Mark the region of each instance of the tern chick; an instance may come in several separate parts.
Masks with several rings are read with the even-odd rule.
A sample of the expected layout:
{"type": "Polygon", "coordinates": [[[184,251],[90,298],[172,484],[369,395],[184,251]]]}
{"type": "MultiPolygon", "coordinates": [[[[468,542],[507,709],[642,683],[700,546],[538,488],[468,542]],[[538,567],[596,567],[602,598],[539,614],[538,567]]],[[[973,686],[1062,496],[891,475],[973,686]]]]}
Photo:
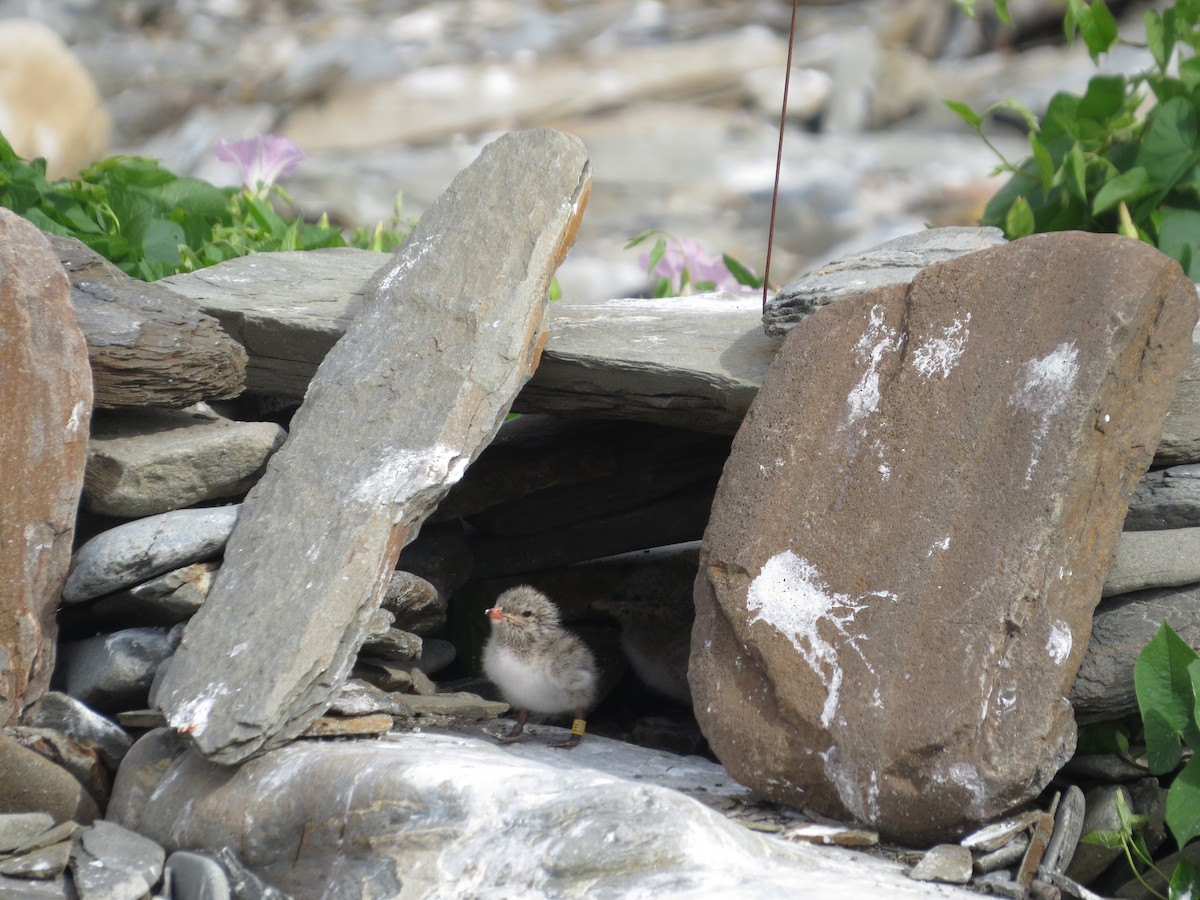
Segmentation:
{"type": "Polygon", "coordinates": [[[554,747],[569,748],[577,745],[586,728],[585,713],[596,698],[598,674],[593,654],[580,639],[562,627],[558,608],[546,595],[527,585],[508,589],[497,598],[496,605],[485,612],[491,620],[491,634],[483,649],[482,661],[485,674],[500,690],[506,701],[518,709],[518,721],[508,734],[497,738],[505,744],[520,739],[530,712],[545,714],[573,712],[575,718],[570,739],[550,743],[554,747]]]}

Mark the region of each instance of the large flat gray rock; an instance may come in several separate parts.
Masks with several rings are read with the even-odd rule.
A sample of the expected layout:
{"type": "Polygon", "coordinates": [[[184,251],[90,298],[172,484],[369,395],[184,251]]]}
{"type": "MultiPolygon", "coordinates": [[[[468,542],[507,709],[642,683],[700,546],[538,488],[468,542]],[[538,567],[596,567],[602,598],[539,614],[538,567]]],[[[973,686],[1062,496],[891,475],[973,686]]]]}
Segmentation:
{"type": "Polygon", "coordinates": [[[160,729],[141,739],[120,771],[108,815],[173,850],[180,847],[213,851],[228,847],[256,874],[295,897],[487,898],[518,897],[694,897],[752,898],[798,895],[827,898],[967,897],[963,890],[912,882],[897,862],[838,848],[799,845],[750,831],[697,800],[733,804],[749,795],[716,764],[698,757],[684,757],[590,736],[569,754],[533,742],[504,748],[488,736],[429,731],[389,735],[381,740],[328,743],[298,742],[235,768],[218,766],[172,745],[170,734],[160,729]]]}
{"type": "Polygon", "coordinates": [[[574,238],[590,188],[590,165],[579,139],[545,129],[509,134],[492,143],[423,216],[404,246],[367,286],[362,310],[324,360],[291,424],[291,434],[246,499],[218,577],[158,684],[154,698],[172,724],[211,759],[231,764],[292,739],[318,717],[347,676],[400,553],[451,486],[497,431],[519,389],[536,367],[546,338],[546,296],[551,278],[574,238]]]}

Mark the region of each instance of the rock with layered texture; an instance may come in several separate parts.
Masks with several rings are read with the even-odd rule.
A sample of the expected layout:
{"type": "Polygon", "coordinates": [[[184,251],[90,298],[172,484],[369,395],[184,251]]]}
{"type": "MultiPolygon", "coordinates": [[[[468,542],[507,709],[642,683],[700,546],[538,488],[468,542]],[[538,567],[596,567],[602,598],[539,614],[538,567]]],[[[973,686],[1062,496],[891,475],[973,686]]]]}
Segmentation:
{"type": "Polygon", "coordinates": [[[738,436],[722,478],[702,551],[689,679],[700,723],[715,753],[735,777],[774,799],[865,822],[901,843],[919,844],[952,837],[1037,795],[1074,749],[1075,723],[1066,696],[1087,645],[1090,624],[1132,488],[1149,463],[1175,385],[1188,359],[1197,312],[1195,289],[1175,262],[1143,244],[1120,237],[1068,233],[1037,236],[925,269],[913,282],[828,306],[788,336],[738,436]]]}
{"type": "Polygon", "coordinates": [[[1193,347],[1190,359],[1177,388],[1163,430],[1163,435],[1155,454],[1155,465],[1173,465],[1200,462],[1200,324],[1192,334],[1193,347]]]}
{"type": "Polygon", "coordinates": [[[191,410],[144,409],[115,411],[98,414],[92,428],[83,498],[84,508],[95,513],[131,518],[154,515],[209,500],[239,496],[254,484],[268,457],[282,444],[287,432],[273,422],[234,422],[201,406],[191,410]]]}
{"type": "Polygon", "coordinates": [[[394,259],[367,286],[362,310],[323,363],[291,425],[290,437],[246,499],[217,580],[158,683],[154,698],[172,723],[212,760],[234,763],[297,736],[319,716],[348,674],[401,551],[448,490],[496,432],[521,386],[536,367],[546,339],[546,296],[551,278],[574,238],[590,189],[590,165],[581,141],[558,132],[537,130],[506,135],[491,144],[422,218],[394,259]]]}
{"type": "Polygon", "coordinates": [[[147,283],[134,279],[76,239],[47,234],[71,283],[71,300],[85,337],[95,384],[95,406],[102,408],[134,407],[148,405],[181,408],[203,400],[232,398],[241,393],[246,381],[246,351],[223,330],[218,322],[160,283],[147,283]]]}
{"type": "Polygon", "coordinates": [[[69,565],[75,518],[82,486],[92,402],[92,386],[84,340],[71,309],[67,279],[44,237],[33,225],[9,211],[0,208],[0,409],[4,412],[0,434],[0,568],[7,583],[0,600],[0,724],[12,724],[46,692],[54,664],[56,629],[54,614],[69,565]]]}
{"type": "Polygon", "coordinates": [[[925,267],[983,249],[1005,243],[1001,229],[990,227],[944,227],[930,229],[899,237],[860,253],[831,262],[785,286],[768,302],[763,316],[764,328],[767,334],[781,338],[821,307],[841,299],[860,295],[886,285],[907,284],[925,267]]]}

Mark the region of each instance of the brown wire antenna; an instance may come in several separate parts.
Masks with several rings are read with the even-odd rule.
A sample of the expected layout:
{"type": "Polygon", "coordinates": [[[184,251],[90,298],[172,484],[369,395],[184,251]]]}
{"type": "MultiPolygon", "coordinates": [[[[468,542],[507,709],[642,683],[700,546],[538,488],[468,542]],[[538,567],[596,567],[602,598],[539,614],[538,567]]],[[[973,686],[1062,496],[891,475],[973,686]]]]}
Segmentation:
{"type": "Polygon", "coordinates": [[[792,0],[792,5],[782,105],[780,117],[779,134],[767,243],[766,257],[764,266],[762,298],[762,310],[765,315],[767,301],[779,189],[786,116],[792,66],[794,41],[798,4],[798,0],[792,0]]]}

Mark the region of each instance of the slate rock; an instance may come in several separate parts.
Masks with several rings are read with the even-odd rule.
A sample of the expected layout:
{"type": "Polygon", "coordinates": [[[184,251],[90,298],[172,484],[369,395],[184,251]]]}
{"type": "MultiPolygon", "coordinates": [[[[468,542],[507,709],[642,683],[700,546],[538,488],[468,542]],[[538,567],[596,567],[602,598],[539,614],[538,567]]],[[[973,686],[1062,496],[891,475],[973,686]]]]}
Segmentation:
{"type": "Polygon", "coordinates": [[[10,726],[6,731],[7,735],[25,747],[36,752],[60,766],[76,778],[84,787],[100,809],[105,807],[111,787],[113,773],[102,763],[96,750],[64,733],[52,729],[26,726],[10,726]]]}
{"type": "Polygon", "coordinates": [[[490,144],[423,216],[395,257],[367,286],[362,311],[325,359],[291,425],[290,437],[247,498],[210,597],[189,623],[178,651],[157,686],[154,701],[208,758],[232,764],[298,735],[323,711],[351,669],[369,617],[378,606],[401,550],[498,429],[519,389],[536,367],[545,342],[546,290],[575,235],[590,189],[590,165],[579,140],[547,129],[509,134],[490,144]]]}
{"type": "Polygon", "coordinates": [[[391,576],[380,607],[392,613],[402,629],[422,637],[432,634],[446,623],[447,602],[436,587],[424,578],[406,571],[396,571],[391,576]]]}
{"type": "Polygon", "coordinates": [[[109,408],[152,405],[179,408],[204,400],[229,398],[239,395],[244,388],[246,355],[241,346],[222,330],[218,322],[160,283],[150,284],[131,277],[76,239],[54,235],[47,235],[71,283],[70,297],[86,341],[95,385],[96,407],[109,408]]]}
{"type": "Polygon", "coordinates": [[[1082,836],[1086,807],[1086,801],[1082,789],[1073,784],[1067,786],[1061,793],[1055,812],[1055,822],[1053,831],[1041,864],[1043,873],[1048,872],[1064,874],[1071,863],[1082,836]]]}
{"type": "Polygon", "coordinates": [[[114,722],[99,714],[77,699],[59,691],[50,691],[43,698],[35,723],[38,727],[56,729],[95,749],[104,764],[114,773],[132,744],[130,736],[114,722]]]}
{"type": "Polygon", "coordinates": [[[110,821],[99,821],[81,833],[71,852],[72,872],[81,900],[141,900],[161,879],[165,855],[163,848],[151,840],[110,821]]]}
{"type": "Polygon", "coordinates": [[[298,899],[325,896],[571,896],[713,896],[748,898],[793,894],[798,883],[814,896],[929,896],[894,863],[841,849],[794,845],[755,834],[692,798],[745,797],[746,791],[709,760],[650,751],[592,736],[568,755],[536,745],[500,746],[486,736],[436,732],[389,735],[379,740],[330,743],[296,742],[234,768],[211,764],[197,754],[156,748],[164,741],[162,730],[143,737],[132,752],[151,773],[128,761],[121,769],[109,815],[170,848],[231,849],[252,872],[298,899]],[[536,863],[530,865],[530,847],[537,847],[536,863]]]}
{"type": "Polygon", "coordinates": [[[717,479],[728,456],[731,440],[726,436],[637,422],[611,422],[526,414],[504,424],[497,436],[441,505],[438,516],[461,516],[481,533],[499,536],[527,535],[568,527],[583,520],[637,508],[693,484],[717,479]]]}
{"type": "Polygon", "coordinates": [[[86,824],[98,817],[99,813],[95,803],[77,780],[66,771],[41,755],[26,748],[0,730],[0,813],[44,812],[52,816],[55,822],[74,820],[86,824]]]}
{"type": "Polygon", "coordinates": [[[909,846],[951,838],[1036,796],[1073,752],[1076,726],[1065,696],[1075,676],[1129,495],[1150,461],[1175,382],[1186,361],[1197,311],[1195,291],[1175,262],[1144,244],[1114,236],[1061,233],[1033,237],[924,269],[911,283],[827,306],[788,337],[737,438],[718,491],[702,551],[689,675],[698,720],[716,755],[734,776],[771,798],[866,824],[909,846]]]}
{"type": "Polygon", "coordinates": [[[513,410],[523,413],[540,412],[604,419],[631,420],[723,434],[735,433],[778,347],[778,341],[762,333],[760,297],[746,293],[715,293],[651,299],[615,299],[597,303],[556,302],[551,311],[549,341],[543,365],[519,396],[513,410]]]}
{"type": "MultiPolygon", "coordinates": [[[[574,414],[582,409],[592,418],[643,421],[732,435],[746,411],[779,344],[761,331],[761,302],[749,293],[727,293],[652,299],[615,299],[599,302],[556,301],[549,311],[549,339],[541,364],[514,404],[515,411],[574,414]]],[[[261,254],[228,261],[202,271],[173,276],[163,281],[216,317],[248,349],[247,390],[257,393],[301,400],[320,362],[361,308],[363,285],[388,260],[385,254],[339,248],[335,250],[261,254]]]]}
{"type": "Polygon", "coordinates": [[[269,457],[286,438],[285,430],[273,422],[235,422],[203,409],[175,410],[147,409],[101,412],[93,419],[84,488],[83,506],[91,512],[126,518],[145,517],[215,499],[241,496],[255,483],[269,457]]]}
{"type": "Polygon", "coordinates": [[[861,295],[880,287],[907,284],[925,267],[1007,242],[1000,229],[992,227],[957,227],[933,228],[896,238],[857,254],[830,262],[786,285],[773,297],[769,298],[763,315],[764,329],[768,335],[780,338],[823,306],[836,301],[861,295]]]}
{"type": "Polygon", "coordinates": [[[97,535],[77,550],[62,595],[63,603],[76,603],[117,591],[188,564],[212,558],[220,554],[233,529],[241,509],[240,505],[177,510],[128,522],[97,535]]]}
{"type": "Polygon", "coordinates": [[[1150,589],[1107,599],[1095,609],[1088,647],[1068,697],[1080,722],[1091,722],[1116,719],[1138,711],[1133,676],[1135,660],[1165,620],[1189,646],[1200,649],[1200,624],[1195,613],[1200,606],[1200,583],[1176,588],[1150,589]]]}
{"type": "Polygon", "coordinates": [[[1123,532],[1118,541],[1117,550],[1104,584],[1103,597],[1109,597],[1156,587],[1173,587],[1200,582],[1200,526],[1156,531],[1123,532]]]}
{"type": "Polygon", "coordinates": [[[64,641],[60,647],[60,662],[54,681],[66,693],[100,712],[111,712],[145,707],[149,690],[159,666],[174,653],[174,649],[165,628],[133,628],[106,635],[100,635],[76,641],[64,641]]]}
{"type": "Polygon", "coordinates": [[[1140,531],[1195,527],[1200,527],[1200,463],[1172,467],[1147,473],[1135,489],[1123,527],[1126,531],[1140,531]]]}
{"type": "MultiPolygon", "coordinates": [[[[1119,831],[1121,824],[1117,808],[1117,795],[1121,794],[1127,810],[1133,811],[1133,805],[1128,789],[1121,785],[1100,784],[1089,788],[1085,795],[1085,813],[1082,826],[1084,835],[1099,830],[1119,831]]],[[[1066,871],[1067,876],[1084,884],[1089,884],[1123,854],[1119,847],[1105,847],[1084,842],[1079,845],[1066,871]]]]}
{"type": "Polygon", "coordinates": [[[70,560],[72,537],[82,480],[92,402],[92,388],[83,339],[70,306],[68,284],[44,237],[31,223],[7,210],[0,209],[0,384],[0,406],[5,420],[0,432],[0,457],[5,463],[0,480],[0,569],[8,583],[0,600],[0,725],[14,723],[46,692],[54,663],[56,630],[54,614],[70,560]]]}
{"type": "Polygon", "coordinates": [[[230,900],[233,896],[229,875],[223,866],[212,857],[204,854],[178,850],[166,858],[164,879],[170,886],[171,900],[230,900]]]}
{"type": "Polygon", "coordinates": [[[0,854],[5,854],[18,849],[52,827],[54,823],[53,817],[45,813],[31,812],[27,813],[0,814],[0,854]]]}
{"type": "Polygon", "coordinates": [[[65,630],[87,630],[111,631],[138,626],[171,626],[189,619],[203,604],[219,566],[219,561],[210,560],[185,566],[136,584],[125,590],[103,596],[91,602],[67,605],[60,612],[60,623],[65,630]]]}
{"type": "Polygon", "coordinates": [[[54,879],[63,874],[68,864],[72,845],[70,841],[63,841],[49,846],[26,852],[0,862],[0,875],[29,879],[36,879],[41,881],[54,879]]]}
{"type": "Polygon", "coordinates": [[[702,537],[716,489],[716,477],[688,486],[635,507],[600,515],[529,536],[490,536],[477,533],[472,535],[471,543],[476,579],[490,579],[538,571],[636,551],[695,541],[702,537]]]}
{"type": "Polygon", "coordinates": [[[217,319],[247,353],[246,388],[250,393],[301,399],[317,367],[362,308],[364,284],[391,259],[388,254],[348,248],[256,254],[231,260],[200,271],[167,277],[158,283],[191,300],[202,312],[217,319]]]}
{"type": "Polygon", "coordinates": [[[1162,438],[1155,452],[1155,465],[1165,466],[1200,462],[1200,325],[1192,333],[1193,347],[1191,357],[1175,391],[1168,416],[1164,425],[1162,438]]]}
{"type": "Polygon", "coordinates": [[[939,844],[927,851],[922,858],[908,874],[913,880],[965,884],[970,880],[972,873],[972,855],[968,849],[957,844],[939,844]]]}

